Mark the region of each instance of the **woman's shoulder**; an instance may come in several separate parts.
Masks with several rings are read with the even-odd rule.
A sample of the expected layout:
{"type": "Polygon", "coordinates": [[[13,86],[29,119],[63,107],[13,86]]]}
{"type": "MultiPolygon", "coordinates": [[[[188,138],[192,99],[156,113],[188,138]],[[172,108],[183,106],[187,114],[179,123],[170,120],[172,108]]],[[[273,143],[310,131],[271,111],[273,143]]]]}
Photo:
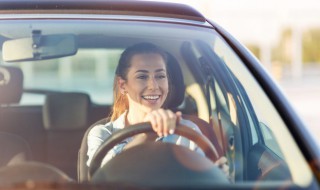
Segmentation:
{"type": "Polygon", "coordinates": [[[110,120],[109,122],[108,122],[104,124],[98,124],[93,126],[90,130],[88,135],[91,136],[102,136],[111,135],[113,130],[112,123],[110,120]]]}

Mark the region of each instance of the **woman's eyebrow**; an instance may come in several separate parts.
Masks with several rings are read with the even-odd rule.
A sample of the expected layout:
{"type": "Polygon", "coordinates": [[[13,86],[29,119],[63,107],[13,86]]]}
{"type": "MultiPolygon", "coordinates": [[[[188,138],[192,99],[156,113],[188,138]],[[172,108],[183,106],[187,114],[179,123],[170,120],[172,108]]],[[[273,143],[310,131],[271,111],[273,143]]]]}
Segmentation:
{"type": "Polygon", "coordinates": [[[146,70],[138,70],[134,73],[140,73],[138,72],[147,73],[150,71],[146,70]]]}
{"type": "Polygon", "coordinates": [[[166,72],[165,69],[164,69],[160,68],[162,69],[158,69],[154,72],[166,72]]]}
{"type": "MultiPolygon", "coordinates": [[[[145,73],[149,73],[149,71],[147,70],[138,70],[134,73],[139,73],[140,72],[145,73]]],[[[155,70],[155,72],[166,72],[165,69],[161,69],[163,68],[155,70]]]]}

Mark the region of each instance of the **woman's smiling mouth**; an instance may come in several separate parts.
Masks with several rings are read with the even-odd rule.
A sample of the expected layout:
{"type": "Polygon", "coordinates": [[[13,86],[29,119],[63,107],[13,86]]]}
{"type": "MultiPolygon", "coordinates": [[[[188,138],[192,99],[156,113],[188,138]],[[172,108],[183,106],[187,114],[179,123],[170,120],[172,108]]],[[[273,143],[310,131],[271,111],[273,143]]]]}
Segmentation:
{"type": "Polygon", "coordinates": [[[142,96],[143,99],[148,100],[153,100],[154,101],[159,99],[160,97],[160,95],[145,95],[147,96],[142,96]]]}

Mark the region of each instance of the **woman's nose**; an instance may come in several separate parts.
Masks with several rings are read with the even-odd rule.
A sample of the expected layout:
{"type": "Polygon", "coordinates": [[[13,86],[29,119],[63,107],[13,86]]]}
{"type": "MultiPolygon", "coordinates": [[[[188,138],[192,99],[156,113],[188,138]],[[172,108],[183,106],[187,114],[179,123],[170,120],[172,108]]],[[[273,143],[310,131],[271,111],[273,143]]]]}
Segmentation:
{"type": "Polygon", "coordinates": [[[151,79],[151,76],[148,82],[148,88],[152,90],[160,88],[159,87],[159,85],[156,79],[152,77],[151,79]]]}

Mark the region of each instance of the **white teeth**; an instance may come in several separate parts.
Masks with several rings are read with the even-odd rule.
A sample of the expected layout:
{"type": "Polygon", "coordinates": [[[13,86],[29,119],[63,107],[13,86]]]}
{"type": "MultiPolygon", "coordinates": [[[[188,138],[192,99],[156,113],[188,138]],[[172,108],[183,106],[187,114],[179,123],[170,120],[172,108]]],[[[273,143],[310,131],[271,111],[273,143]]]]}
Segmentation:
{"type": "Polygon", "coordinates": [[[143,96],[144,99],[151,100],[155,100],[159,98],[161,96],[143,96]]]}

